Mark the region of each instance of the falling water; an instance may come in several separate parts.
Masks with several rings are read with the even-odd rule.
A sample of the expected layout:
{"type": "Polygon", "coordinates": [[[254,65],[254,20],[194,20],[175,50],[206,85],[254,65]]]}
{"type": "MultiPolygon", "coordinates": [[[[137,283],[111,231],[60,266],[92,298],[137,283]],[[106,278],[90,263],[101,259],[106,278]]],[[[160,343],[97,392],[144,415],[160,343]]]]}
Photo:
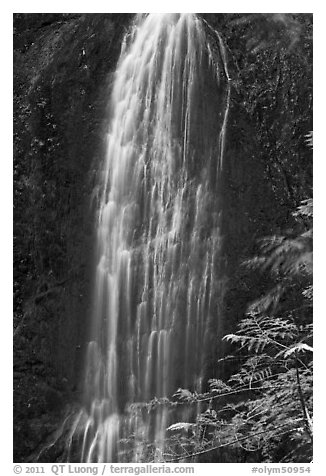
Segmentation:
{"type": "Polygon", "coordinates": [[[100,181],[101,192],[97,225],[97,263],[93,303],[91,336],[87,352],[84,386],[84,407],[75,419],[68,442],[70,449],[78,443],[80,462],[143,461],[150,445],[153,461],[162,458],[167,428],[181,418],[189,418],[191,413],[177,414],[162,404],[153,412],[144,411],[138,403],[170,397],[181,387],[201,391],[208,356],[213,354],[221,293],[221,282],[219,278],[220,240],[219,231],[218,178],[224,145],[227,98],[222,54],[213,53],[200,20],[194,14],[151,14],[137,16],[133,29],[125,38],[115,75],[110,102],[110,119],[107,137],[107,151],[100,181]]]}

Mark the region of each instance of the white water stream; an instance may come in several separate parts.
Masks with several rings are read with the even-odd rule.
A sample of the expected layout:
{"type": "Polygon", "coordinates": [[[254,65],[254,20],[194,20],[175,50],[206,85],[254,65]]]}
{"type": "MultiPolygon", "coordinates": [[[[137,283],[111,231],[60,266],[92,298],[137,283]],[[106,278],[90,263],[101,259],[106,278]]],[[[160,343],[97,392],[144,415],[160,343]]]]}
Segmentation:
{"type": "Polygon", "coordinates": [[[175,422],[177,417],[164,404],[150,414],[134,404],[172,396],[179,387],[201,391],[207,357],[214,348],[221,290],[218,272],[218,263],[220,246],[218,202],[215,198],[224,142],[226,111],[226,95],[220,83],[219,60],[215,61],[200,20],[194,14],[151,14],[137,17],[131,33],[126,36],[115,74],[110,103],[110,119],[107,140],[107,151],[100,184],[101,190],[97,228],[97,262],[92,317],[92,330],[87,352],[84,392],[84,407],[78,415],[71,431],[68,446],[79,440],[81,462],[142,461],[151,452],[153,460],[162,460],[167,427],[175,422]]]}

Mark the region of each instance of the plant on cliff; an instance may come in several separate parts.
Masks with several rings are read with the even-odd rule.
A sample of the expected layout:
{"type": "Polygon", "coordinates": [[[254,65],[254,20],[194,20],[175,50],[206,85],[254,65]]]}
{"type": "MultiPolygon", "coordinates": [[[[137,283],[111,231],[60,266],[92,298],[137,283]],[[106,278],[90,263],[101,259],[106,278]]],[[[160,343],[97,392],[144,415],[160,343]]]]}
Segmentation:
{"type": "Polygon", "coordinates": [[[312,297],[312,199],[306,199],[293,213],[297,226],[296,234],[292,236],[275,236],[263,239],[260,254],[244,264],[257,271],[266,272],[273,278],[274,286],[249,306],[246,316],[239,324],[236,332],[223,338],[236,348],[235,353],[222,360],[235,360],[239,366],[227,381],[213,379],[208,382],[208,391],[201,394],[180,388],[171,401],[152,400],[146,407],[149,412],[161,405],[190,408],[199,405],[201,410],[194,421],[175,423],[168,428],[165,452],[158,456],[148,447],[148,455],[166,461],[193,460],[198,457],[199,461],[242,462],[254,461],[277,462],[309,462],[312,458],[312,297]]]}
{"type": "MultiPolygon", "coordinates": [[[[201,395],[191,394],[186,398],[204,403],[205,407],[194,424],[191,439],[193,443],[192,457],[219,450],[220,457],[225,458],[236,455],[247,461],[250,453],[254,453],[256,460],[274,462],[306,462],[312,459],[312,199],[306,199],[294,212],[298,230],[295,236],[273,236],[263,240],[260,255],[247,262],[247,266],[270,274],[274,280],[274,286],[250,305],[246,317],[239,324],[236,333],[225,336],[225,340],[236,346],[240,367],[225,383],[217,380],[210,381],[209,391],[201,395]]],[[[174,426],[169,431],[175,431],[181,429],[174,426]]]]}

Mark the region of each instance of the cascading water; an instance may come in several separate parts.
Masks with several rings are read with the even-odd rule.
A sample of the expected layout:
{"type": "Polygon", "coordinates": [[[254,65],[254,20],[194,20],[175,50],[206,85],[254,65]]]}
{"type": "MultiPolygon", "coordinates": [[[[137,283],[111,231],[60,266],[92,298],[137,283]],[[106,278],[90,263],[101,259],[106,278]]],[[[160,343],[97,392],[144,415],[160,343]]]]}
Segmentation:
{"type": "Polygon", "coordinates": [[[143,461],[151,447],[153,461],[162,458],[167,427],[182,418],[190,418],[189,410],[177,415],[163,404],[152,412],[145,411],[136,403],[171,397],[180,387],[201,391],[207,357],[214,349],[222,287],[218,272],[220,243],[218,195],[216,191],[221,163],[228,103],[224,68],[218,68],[223,62],[223,55],[215,59],[208,44],[201,21],[193,14],[150,14],[137,16],[133,30],[125,38],[114,81],[110,104],[110,120],[107,141],[107,152],[100,183],[101,193],[97,226],[97,263],[93,303],[91,339],[88,345],[84,386],[84,406],[76,418],[70,433],[68,444],[71,458],[72,448],[78,446],[78,459],[82,462],[143,461]]]}

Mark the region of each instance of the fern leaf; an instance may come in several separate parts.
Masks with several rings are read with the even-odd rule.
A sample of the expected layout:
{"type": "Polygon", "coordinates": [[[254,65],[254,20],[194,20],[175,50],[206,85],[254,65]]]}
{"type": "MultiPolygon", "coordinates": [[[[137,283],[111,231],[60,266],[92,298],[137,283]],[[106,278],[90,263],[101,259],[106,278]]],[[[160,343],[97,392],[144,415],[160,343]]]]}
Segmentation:
{"type": "Polygon", "coordinates": [[[292,347],[285,352],[284,353],[284,357],[287,358],[293,355],[294,353],[299,352],[307,352],[305,351],[313,352],[313,348],[307,344],[303,343],[298,343],[300,344],[297,344],[292,347]]]}
{"type": "Polygon", "coordinates": [[[195,425],[194,424],[185,422],[178,422],[168,427],[167,430],[170,431],[186,430],[193,429],[191,428],[195,425]]]}
{"type": "Polygon", "coordinates": [[[176,393],[172,396],[177,397],[181,400],[186,401],[192,401],[196,400],[196,395],[191,392],[187,389],[183,389],[180,388],[175,392],[176,393]]]}

